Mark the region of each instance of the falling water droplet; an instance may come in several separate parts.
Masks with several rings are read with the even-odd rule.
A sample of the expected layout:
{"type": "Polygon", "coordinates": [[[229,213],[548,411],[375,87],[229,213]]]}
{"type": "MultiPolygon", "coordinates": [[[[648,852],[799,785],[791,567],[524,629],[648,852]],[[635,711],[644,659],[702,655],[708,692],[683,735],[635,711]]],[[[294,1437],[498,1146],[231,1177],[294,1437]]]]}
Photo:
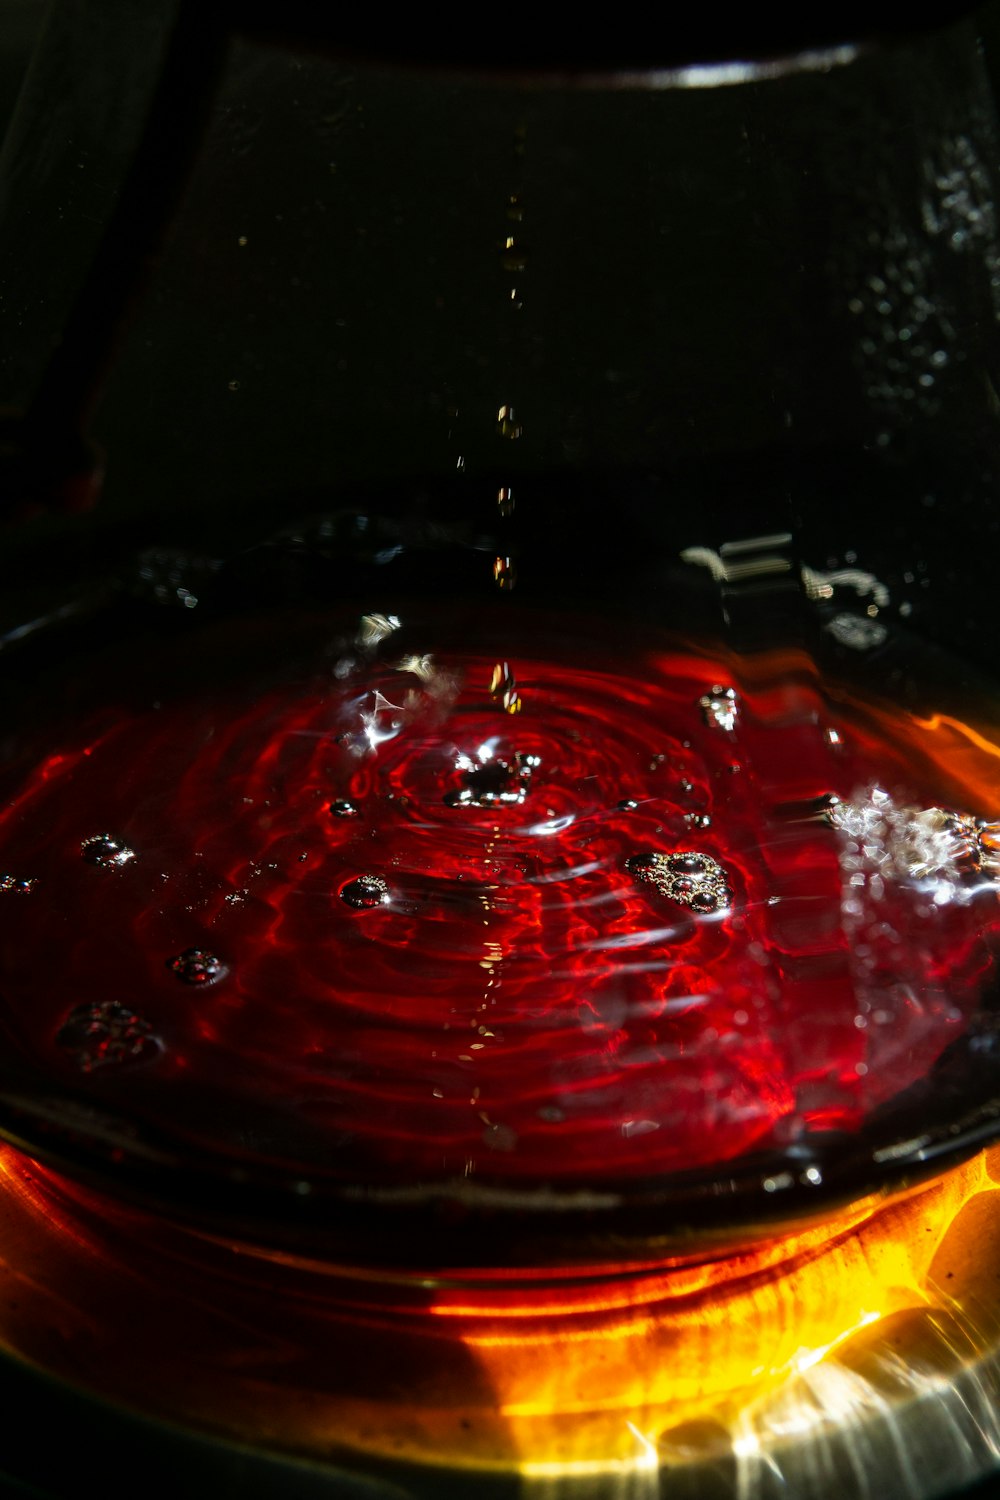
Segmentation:
{"type": "Polygon", "coordinates": [[[57,1034],[58,1045],[72,1054],[82,1071],[91,1072],[101,1067],[148,1060],[163,1051],[163,1043],[154,1033],[149,1022],[123,1005],[112,1000],[77,1006],[71,1011],[57,1034]]]}
{"type": "Polygon", "coordinates": [[[493,667],[489,691],[492,696],[498,696],[515,686],[514,674],[507,662],[498,662],[493,667]]]}
{"type": "Polygon", "coordinates": [[[522,711],[523,701],[517,689],[514,674],[507,662],[494,664],[489,691],[493,697],[499,698],[505,711],[513,715],[522,711]]]}
{"type": "Polygon", "coordinates": [[[331,815],[337,818],[352,818],[360,816],[360,811],[356,804],[347,799],[337,799],[331,803],[329,810],[331,815]]]}
{"type": "Polygon", "coordinates": [[[386,904],[389,899],[389,885],[382,877],[372,874],[364,874],[345,883],[340,890],[341,899],[350,906],[358,910],[374,908],[386,904]]]}
{"type": "Polygon", "coordinates": [[[522,435],[523,429],[516,418],[514,408],[508,405],[503,405],[498,408],[497,423],[497,429],[498,435],[509,440],[516,440],[522,435]]]}
{"type": "Polygon", "coordinates": [[[510,591],[516,586],[517,574],[512,557],[499,555],[494,559],[493,568],[493,578],[500,589],[510,591]]]}
{"type": "Polygon", "coordinates": [[[81,843],[82,858],[88,863],[98,867],[110,869],[123,867],[136,857],[134,852],[122,839],[105,833],[90,836],[81,843]]]}
{"type": "Polygon", "coordinates": [[[501,265],[505,271],[516,273],[524,272],[527,268],[528,254],[527,249],[515,241],[514,237],[508,235],[501,256],[501,265]]]}
{"type": "Polygon", "coordinates": [[[184,983],[197,986],[206,986],[216,982],[228,973],[228,967],[215,955],[210,952],[196,948],[190,948],[177,955],[166,960],[166,967],[179,977],[184,983]]]}
{"type": "Polygon", "coordinates": [[[9,873],[0,873],[0,893],[28,894],[37,884],[37,879],[33,877],[19,877],[9,873]]]}
{"type": "Polygon", "coordinates": [[[515,501],[513,491],[509,486],[502,486],[498,489],[497,498],[497,502],[499,514],[504,517],[510,516],[515,508],[515,501]]]}

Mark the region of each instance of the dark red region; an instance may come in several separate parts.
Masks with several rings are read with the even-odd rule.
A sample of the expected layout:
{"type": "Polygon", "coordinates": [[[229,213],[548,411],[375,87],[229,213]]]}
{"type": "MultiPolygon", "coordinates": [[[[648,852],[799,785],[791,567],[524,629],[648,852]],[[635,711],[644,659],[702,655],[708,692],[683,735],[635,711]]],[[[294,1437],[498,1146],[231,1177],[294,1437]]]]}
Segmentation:
{"type": "Polygon", "coordinates": [[[709,1169],[752,1150],[783,1149],[817,1131],[856,1131],[872,1111],[922,1077],[977,1009],[997,917],[992,892],[942,902],[918,882],[877,888],[868,925],[845,932],[843,842],[823,813],[832,795],[854,799],[876,784],[924,809],[939,801],[930,756],[877,735],[843,697],[828,701],[806,663],[782,658],[744,685],[725,662],[691,650],[631,655],[626,673],[613,646],[584,660],[534,637],[505,643],[522,710],[512,715],[490,691],[493,657],[472,649],[432,653],[431,665],[403,670],[387,644],[379,662],[338,675],[329,662],[290,685],[246,683],[123,716],[91,742],[69,736],[9,793],[0,823],[0,868],[35,881],[2,931],[0,985],[6,1031],[54,1076],[202,1153],[262,1159],[342,1181],[436,1182],[471,1176],[497,1184],[583,1183],[709,1169]],[[737,719],[731,732],[711,721],[699,701],[718,685],[737,688],[737,719]],[[98,836],[134,853],[125,863],[95,864],[87,853],[98,836]]]}

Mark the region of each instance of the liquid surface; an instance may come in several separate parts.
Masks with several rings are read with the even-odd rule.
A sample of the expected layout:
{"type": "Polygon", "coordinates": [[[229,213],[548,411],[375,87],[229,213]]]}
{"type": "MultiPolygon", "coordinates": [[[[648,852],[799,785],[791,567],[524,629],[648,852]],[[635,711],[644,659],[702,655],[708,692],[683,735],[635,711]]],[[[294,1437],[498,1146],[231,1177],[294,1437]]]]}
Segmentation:
{"type": "Polygon", "coordinates": [[[496,661],[487,629],[456,634],[405,629],[394,615],[294,623],[283,669],[249,670],[261,639],[279,627],[218,627],[197,645],[205,675],[185,684],[184,646],[163,652],[174,687],[158,700],[109,701],[8,770],[0,822],[0,1012],[9,1059],[201,1156],[273,1162],[308,1179],[348,1183],[582,1186],[717,1170],[751,1152],[785,1158],[838,1131],[847,1139],[923,1079],[992,1002],[998,920],[994,857],[998,749],[958,721],[894,716],[822,684],[805,654],[772,653],[743,664],[668,641],[642,648],[536,624],[505,636],[509,657],[496,661]]]}

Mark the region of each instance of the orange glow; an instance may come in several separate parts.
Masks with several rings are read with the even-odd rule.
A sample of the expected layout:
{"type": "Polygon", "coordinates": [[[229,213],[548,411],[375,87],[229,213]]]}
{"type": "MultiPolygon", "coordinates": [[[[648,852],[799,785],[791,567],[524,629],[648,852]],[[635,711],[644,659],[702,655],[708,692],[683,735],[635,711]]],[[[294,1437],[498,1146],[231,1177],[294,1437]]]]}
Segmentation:
{"type": "MultiPolygon", "coordinates": [[[[1000,1325],[1000,1300],[979,1257],[984,1215],[996,1244],[1000,1237],[1000,1203],[996,1185],[1000,1156],[995,1152],[952,1171],[936,1183],[896,1202],[867,1205],[820,1228],[777,1241],[726,1262],[668,1272],[631,1286],[632,1306],[614,1283],[603,1308],[596,1300],[573,1306],[438,1307],[438,1312],[466,1319],[463,1340],[489,1372],[511,1443],[526,1474],[588,1473],[647,1465],[651,1447],[667,1464],[678,1433],[700,1429],[722,1445],[724,1435],[766,1448],[770,1414],[781,1408],[794,1384],[819,1364],[848,1365],[861,1348],[883,1344],[898,1359],[894,1334],[907,1313],[962,1324],[967,1291],[975,1283],[975,1316],[964,1343],[981,1350],[992,1344],[1000,1325]],[[967,1245],[969,1214],[976,1220],[976,1246],[967,1245]],[[961,1262],[965,1281],[954,1283],[961,1262]]],[[[942,1375],[957,1358],[954,1340],[942,1336],[937,1347],[942,1375]]]]}
{"type": "Polygon", "coordinates": [[[893,1371],[900,1403],[984,1359],[1000,1337],[1000,1148],[906,1195],[864,1201],[828,1219],[762,1240],[739,1253],[661,1262],[633,1274],[614,1265],[535,1289],[524,1273],[479,1273],[473,1278],[374,1273],[213,1240],[96,1196],[4,1147],[0,1152],[0,1336],[6,1351],[121,1404],[218,1433],[313,1457],[396,1459],[520,1471],[528,1490],[563,1475],[635,1475],[680,1462],[766,1461],[823,1423],[859,1421],[880,1401],[893,1371]]]}

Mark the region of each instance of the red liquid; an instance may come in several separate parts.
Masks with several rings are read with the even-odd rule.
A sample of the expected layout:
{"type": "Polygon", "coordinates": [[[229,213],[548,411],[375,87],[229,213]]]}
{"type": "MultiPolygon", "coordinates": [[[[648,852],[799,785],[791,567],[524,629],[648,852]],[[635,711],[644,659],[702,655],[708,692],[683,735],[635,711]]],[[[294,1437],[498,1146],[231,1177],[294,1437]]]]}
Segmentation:
{"type": "MultiPolygon", "coordinates": [[[[733,663],[683,648],[635,649],[505,634],[506,664],[474,639],[406,641],[391,632],[375,654],[331,645],[333,626],[317,619],[290,631],[289,663],[313,640],[313,667],[164,691],[163,707],[125,708],[121,695],[4,787],[0,867],[23,885],[1,891],[0,1000],[6,1044],[53,1081],[205,1159],[269,1161],[312,1181],[432,1185],[470,1178],[490,1185],[580,1187],[714,1168],[752,1151],[783,1152],[824,1132],[857,1132],[872,1113],[922,1078],[980,1010],[993,976],[998,910],[986,839],[966,818],[990,816],[997,750],[968,730],[883,714],[822,687],[804,655],[760,657],[739,681],[733,663]],[[877,785],[897,811],[875,836],[851,833],[877,785]],[[937,808],[956,815],[926,858],[937,808]]],[[[221,629],[196,648],[211,664],[252,660],[256,638],[221,629]]]]}

